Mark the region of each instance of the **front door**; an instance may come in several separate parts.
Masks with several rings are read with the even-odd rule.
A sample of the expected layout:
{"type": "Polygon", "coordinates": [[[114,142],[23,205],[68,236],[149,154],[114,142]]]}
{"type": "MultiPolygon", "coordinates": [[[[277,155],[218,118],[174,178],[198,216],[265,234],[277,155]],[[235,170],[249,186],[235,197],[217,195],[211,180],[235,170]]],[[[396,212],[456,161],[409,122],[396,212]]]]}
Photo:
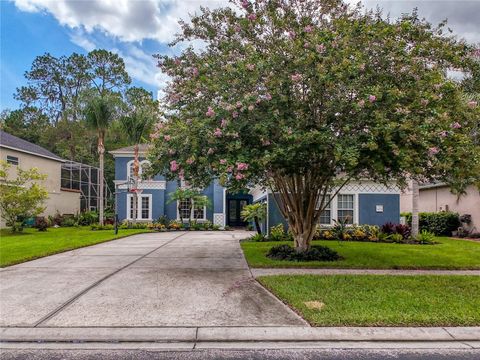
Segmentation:
{"type": "Polygon", "coordinates": [[[238,227],[243,227],[247,225],[247,222],[243,221],[241,217],[241,212],[244,206],[248,205],[248,200],[244,199],[228,199],[228,215],[227,213],[228,220],[228,224],[229,226],[238,227]]]}

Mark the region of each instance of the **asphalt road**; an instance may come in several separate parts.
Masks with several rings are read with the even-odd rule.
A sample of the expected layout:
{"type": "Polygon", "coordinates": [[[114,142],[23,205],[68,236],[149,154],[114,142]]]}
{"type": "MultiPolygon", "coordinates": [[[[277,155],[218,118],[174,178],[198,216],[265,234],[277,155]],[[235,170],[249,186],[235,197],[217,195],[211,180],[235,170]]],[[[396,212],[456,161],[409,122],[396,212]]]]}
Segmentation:
{"type": "Polygon", "coordinates": [[[406,360],[472,360],[480,359],[480,350],[454,350],[447,350],[266,350],[244,351],[218,350],[178,351],[169,351],[117,350],[5,350],[0,353],[2,360],[20,359],[25,360],[62,360],[66,359],[97,360],[115,360],[128,359],[143,360],[162,359],[181,360],[248,359],[254,360],[258,359],[267,360],[308,360],[314,359],[329,360],[344,360],[348,359],[365,360],[381,360],[385,359],[406,360]]]}

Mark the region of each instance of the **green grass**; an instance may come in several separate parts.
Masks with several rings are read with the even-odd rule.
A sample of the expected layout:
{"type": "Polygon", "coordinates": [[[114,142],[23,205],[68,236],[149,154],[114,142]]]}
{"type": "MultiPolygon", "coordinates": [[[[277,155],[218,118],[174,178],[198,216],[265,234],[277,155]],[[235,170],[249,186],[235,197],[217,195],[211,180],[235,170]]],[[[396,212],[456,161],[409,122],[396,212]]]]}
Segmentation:
{"type": "Polygon", "coordinates": [[[327,246],[337,251],[345,259],[332,262],[322,262],[318,261],[308,262],[296,262],[267,259],[266,254],[271,247],[277,245],[291,243],[287,242],[243,242],[241,245],[249,265],[255,268],[352,268],[387,269],[480,269],[480,242],[475,242],[446,238],[442,237],[435,239],[440,243],[435,245],[416,245],[385,243],[351,242],[325,241],[314,241],[313,244],[327,246]]]}
{"type": "Polygon", "coordinates": [[[315,275],[285,276],[260,276],[259,281],[283,301],[288,304],[314,326],[480,326],[480,277],[472,276],[398,276],[370,275],[341,275],[321,276],[315,275]],[[321,308],[311,309],[304,303],[314,301],[321,308]]]}
{"type": "Polygon", "coordinates": [[[115,239],[148,231],[143,229],[120,229],[116,236],[113,230],[93,231],[88,227],[67,227],[65,228],[50,228],[45,232],[40,232],[35,229],[29,228],[20,233],[12,233],[6,229],[0,230],[0,267],[3,267],[50,255],[115,239]]]}

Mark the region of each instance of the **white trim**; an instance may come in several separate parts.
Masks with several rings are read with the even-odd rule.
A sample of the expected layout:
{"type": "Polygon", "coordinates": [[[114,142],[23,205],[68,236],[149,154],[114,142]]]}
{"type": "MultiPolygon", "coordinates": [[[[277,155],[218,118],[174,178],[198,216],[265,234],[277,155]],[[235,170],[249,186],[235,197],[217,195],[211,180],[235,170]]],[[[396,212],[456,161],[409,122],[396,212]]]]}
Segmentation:
{"type": "Polygon", "coordinates": [[[227,189],[225,188],[223,188],[223,212],[224,216],[223,227],[225,227],[226,226],[227,218],[226,199],[227,195],[227,189]]]}
{"type": "MultiPolygon", "coordinates": [[[[138,187],[139,189],[148,190],[165,190],[166,188],[166,181],[158,180],[159,181],[153,180],[146,180],[138,183],[138,187]]],[[[125,184],[126,180],[114,180],[114,184],[116,185],[118,189],[128,189],[128,184],[125,184]]]]}
{"type": "MultiPolygon", "coordinates": [[[[142,221],[152,221],[153,204],[152,200],[152,194],[139,194],[137,198],[137,219],[135,220],[142,221]],[[141,217],[142,213],[142,198],[146,198],[147,196],[149,199],[149,218],[145,219],[141,217]]],[[[131,199],[133,198],[133,194],[127,194],[126,219],[129,220],[133,220],[130,216],[131,210],[131,199]]]]}
{"type": "Polygon", "coordinates": [[[6,148],[12,150],[28,154],[34,155],[40,157],[46,158],[60,162],[66,162],[67,160],[59,158],[55,158],[53,157],[24,150],[2,144],[0,144],[0,147],[6,148]]]}

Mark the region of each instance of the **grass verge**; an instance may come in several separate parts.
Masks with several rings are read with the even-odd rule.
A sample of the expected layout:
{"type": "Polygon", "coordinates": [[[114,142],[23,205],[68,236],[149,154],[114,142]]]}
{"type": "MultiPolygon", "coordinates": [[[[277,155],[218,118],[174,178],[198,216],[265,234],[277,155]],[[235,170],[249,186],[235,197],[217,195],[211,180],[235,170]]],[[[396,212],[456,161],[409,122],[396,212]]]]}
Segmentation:
{"type": "Polygon", "coordinates": [[[266,276],[258,278],[261,283],[283,301],[288,304],[306,319],[312,326],[480,326],[480,277],[472,276],[399,276],[373,275],[331,275],[327,276],[311,275],[298,275],[292,276],[282,275],[280,276],[266,276]]]}
{"type": "Polygon", "coordinates": [[[39,232],[38,230],[30,228],[18,233],[12,233],[6,229],[0,230],[0,267],[5,267],[34,259],[54,254],[119,238],[148,231],[144,229],[120,229],[116,236],[113,230],[92,231],[89,227],[66,227],[64,228],[50,228],[45,232],[39,232]]]}
{"type": "Polygon", "coordinates": [[[346,268],[371,269],[480,269],[480,243],[440,237],[436,239],[440,244],[432,245],[417,245],[385,243],[351,242],[325,241],[314,241],[313,244],[326,246],[337,251],[344,259],[336,261],[320,261],[298,262],[282,260],[274,260],[267,258],[266,254],[271,247],[282,244],[292,244],[288,242],[242,242],[241,246],[250,267],[257,268],[346,268]]]}

